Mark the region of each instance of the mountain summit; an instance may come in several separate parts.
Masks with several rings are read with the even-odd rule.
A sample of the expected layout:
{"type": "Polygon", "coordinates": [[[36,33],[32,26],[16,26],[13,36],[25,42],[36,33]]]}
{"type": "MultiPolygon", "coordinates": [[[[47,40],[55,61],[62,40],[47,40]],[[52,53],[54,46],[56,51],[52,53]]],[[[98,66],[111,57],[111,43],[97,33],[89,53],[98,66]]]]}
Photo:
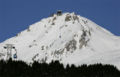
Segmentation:
{"type": "Polygon", "coordinates": [[[34,61],[45,62],[49,63],[50,62],[53,60],[59,60],[61,63],[66,64],[73,64],[77,65],[84,64],[90,64],[99,63],[108,64],[112,64],[120,68],[120,39],[119,37],[114,35],[105,29],[96,24],[88,19],[81,16],[77,15],[74,13],[65,13],[58,12],[58,13],[53,15],[38,22],[29,26],[29,28],[17,34],[16,36],[9,39],[1,43],[0,44],[0,59],[4,59],[13,58],[13,60],[22,60],[29,63],[34,61]]]}

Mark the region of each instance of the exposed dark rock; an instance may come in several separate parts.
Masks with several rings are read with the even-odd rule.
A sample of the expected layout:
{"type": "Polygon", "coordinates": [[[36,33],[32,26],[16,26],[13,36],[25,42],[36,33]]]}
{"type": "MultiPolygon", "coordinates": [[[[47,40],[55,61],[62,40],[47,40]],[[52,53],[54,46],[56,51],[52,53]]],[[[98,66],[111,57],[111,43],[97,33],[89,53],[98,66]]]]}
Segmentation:
{"type": "Polygon", "coordinates": [[[36,57],[40,56],[39,55],[38,52],[37,54],[33,56],[32,61],[35,61],[36,57]]]}
{"type": "Polygon", "coordinates": [[[75,21],[76,19],[79,23],[79,17],[77,15],[73,15],[73,20],[75,21]]]}
{"type": "MultiPolygon", "coordinates": [[[[79,47],[80,49],[84,46],[87,46],[87,44],[90,39],[86,39],[87,35],[87,31],[84,31],[83,29],[83,35],[82,33],[81,37],[79,41],[80,45],[79,47]]],[[[89,33],[89,32],[88,31],[88,33],[89,33]]]]}
{"type": "Polygon", "coordinates": [[[55,25],[54,21],[51,25],[55,25]]]}
{"type": "Polygon", "coordinates": [[[65,47],[67,51],[68,51],[72,50],[73,53],[73,50],[77,50],[76,49],[76,45],[77,43],[75,39],[74,39],[70,41],[68,41],[70,42],[66,44],[65,47]]]}
{"type": "Polygon", "coordinates": [[[44,46],[43,47],[42,45],[41,50],[44,50],[44,46]]]}
{"type": "Polygon", "coordinates": [[[65,20],[66,21],[70,21],[71,19],[71,15],[67,14],[65,20]]]}
{"type": "Polygon", "coordinates": [[[54,55],[62,55],[64,53],[64,49],[59,49],[61,50],[56,50],[54,51],[54,55]]]}

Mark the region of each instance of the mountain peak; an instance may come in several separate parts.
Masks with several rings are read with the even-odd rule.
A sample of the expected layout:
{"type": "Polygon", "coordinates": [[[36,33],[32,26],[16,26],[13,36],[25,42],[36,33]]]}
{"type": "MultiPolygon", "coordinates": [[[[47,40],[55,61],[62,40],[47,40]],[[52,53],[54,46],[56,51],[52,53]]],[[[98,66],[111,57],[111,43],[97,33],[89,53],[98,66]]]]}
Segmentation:
{"type": "Polygon", "coordinates": [[[57,12],[57,13],[47,18],[45,18],[38,22],[29,26],[29,28],[21,32],[14,37],[7,40],[0,44],[0,58],[6,60],[8,56],[12,58],[13,58],[13,60],[22,60],[28,62],[38,61],[41,62],[50,62],[53,60],[58,60],[63,63],[66,64],[68,63],[71,64],[79,65],[84,63],[88,64],[100,62],[103,63],[107,63],[116,65],[120,64],[118,61],[117,62],[120,52],[117,51],[120,50],[120,38],[114,35],[105,29],[96,24],[88,19],[74,13],[63,13],[60,11],[57,12]],[[17,55],[17,59],[14,59],[13,55],[15,54],[17,55]],[[12,55],[7,55],[8,52],[12,53],[10,54],[12,55]],[[113,56],[114,56],[114,58],[110,57],[113,56]],[[8,45],[9,43],[9,47],[8,45]],[[13,48],[14,46],[14,50],[13,48]]]}

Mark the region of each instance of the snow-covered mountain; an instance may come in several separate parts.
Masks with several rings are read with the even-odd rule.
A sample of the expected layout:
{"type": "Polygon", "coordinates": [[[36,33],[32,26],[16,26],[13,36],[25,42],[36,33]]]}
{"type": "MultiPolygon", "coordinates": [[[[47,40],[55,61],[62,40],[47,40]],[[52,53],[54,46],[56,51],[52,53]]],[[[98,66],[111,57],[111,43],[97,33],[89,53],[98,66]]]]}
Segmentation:
{"type": "Polygon", "coordinates": [[[53,16],[46,18],[45,18],[38,22],[29,26],[29,28],[17,34],[17,36],[11,38],[1,43],[0,44],[0,58],[6,60],[7,52],[10,51],[12,55],[11,54],[11,58],[16,51],[17,55],[17,60],[22,60],[28,62],[32,62],[35,60],[41,62],[43,62],[44,61],[49,63],[50,62],[53,60],[59,60],[61,63],[68,64],[66,63],[78,65],[83,64],[90,64],[99,63],[108,64],[112,64],[120,68],[120,37],[114,35],[105,29],[96,24],[88,19],[81,16],[77,15],[73,13],[65,13],[61,15],[59,14],[54,14],[53,16]],[[13,46],[13,48],[6,48],[6,44],[7,46],[8,44],[13,46]]]}

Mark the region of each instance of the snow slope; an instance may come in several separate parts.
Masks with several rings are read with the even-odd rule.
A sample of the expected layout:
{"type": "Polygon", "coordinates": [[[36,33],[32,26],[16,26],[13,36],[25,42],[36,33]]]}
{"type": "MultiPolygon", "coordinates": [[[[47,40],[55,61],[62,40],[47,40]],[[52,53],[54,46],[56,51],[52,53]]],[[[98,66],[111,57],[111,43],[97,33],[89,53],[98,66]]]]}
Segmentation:
{"type": "MultiPolygon", "coordinates": [[[[3,47],[7,44],[12,44],[15,46],[17,53],[18,57],[17,60],[22,60],[28,62],[28,63],[31,62],[36,61],[34,60],[41,62],[50,62],[53,60],[58,60],[62,63],[67,64],[67,63],[72,64],[79,65],[84,63],[87,64],[101,63],[108,64],[112,64],[120,68],[120,39],[119,37],[114,35],[105,29],[96,24],[88,19],[81,16],[77,15],[73,13],[65,13],[61,15],[54,14],[53,16],[46,18],[45,18],[38,22],[29,26],[29,28],[21,32],[16,36],[9,39],[1,43],[0,44],[0,58],[6,60],[7,50],[3,47]]],[[[13,56],[14,50],[14,49],[11,50],[13,56]]]]}

